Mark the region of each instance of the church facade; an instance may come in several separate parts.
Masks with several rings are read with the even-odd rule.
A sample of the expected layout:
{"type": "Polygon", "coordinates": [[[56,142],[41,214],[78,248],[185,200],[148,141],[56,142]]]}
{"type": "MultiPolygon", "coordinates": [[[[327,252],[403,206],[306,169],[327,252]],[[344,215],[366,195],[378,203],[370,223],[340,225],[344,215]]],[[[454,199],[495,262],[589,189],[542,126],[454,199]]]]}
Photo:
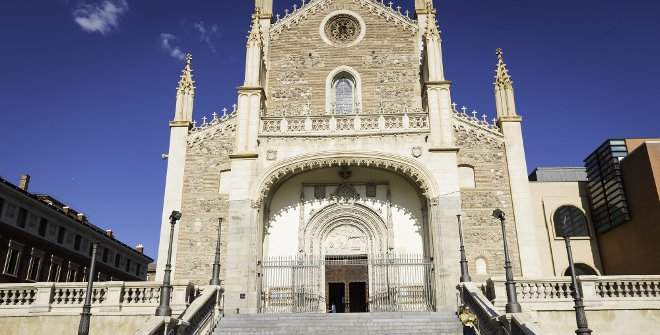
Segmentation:
{"type": "Polygon", "coordinates": [[[441,39],[432,0],[415,0],[415,13],[407,13],[376,0],[311,0],[282,17],[272,15],[272,0],[257,0],[246,52],[245,82],[239,89],[234,110],[197,122],[193,121],[194,86],[191,57],[187,58],[178,88],[175,117],[170,123],[171,132],[157,277],[162,279],[170,235],[169,214],[176,209],[184,215],[175,227],[172,262],[174,279],[206,284],[210,276],[217,240],[220,235],[222,272],[226,313],[321,312],[333,307],[342,311],[430,311],[456,305],[456,285],[460,280],[458,219],[462,220],[468,262],[473,273],[482,280],[503,273],[504,259],[501,227],[492,214],[495,209],[503,209],[507,219],[507,236],[515,275],[532,276],[548,275],[549,247],[544,224],[537,222],[529,186],[520,118],[515,106],[513,84],[499,49],[495,80],[496,118],[491,121],[458,108],[451,98],[452,83],[444,75],[441,39]]]}

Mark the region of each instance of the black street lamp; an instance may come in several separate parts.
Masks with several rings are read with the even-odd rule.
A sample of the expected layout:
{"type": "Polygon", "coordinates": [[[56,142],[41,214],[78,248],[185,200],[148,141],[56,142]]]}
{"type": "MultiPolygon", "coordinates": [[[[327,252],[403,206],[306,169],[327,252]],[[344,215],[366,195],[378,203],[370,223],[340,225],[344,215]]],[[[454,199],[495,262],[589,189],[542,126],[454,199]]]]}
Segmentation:
{"type": "Polygon", "coordinates": [[[570,272],[572,283],[572,294],[574,299],[576,316],[577,330],[574,332],[579,335],[584,334],[591,334],[593,330],[589,329],[585,311],[582,297],[581,296],[581,286],[575,273],[575,269],[570,240],[570,229],[566,229],[569,220],[567,216],[564,219],[563,233],[562,233],[565,243],[569,262],[570,272]]]}
{"type": "Polygon", "coordinates": [[[457,217],[459,231],[460,247],[460,261],[461,273],[460,282],[471,282],[471,278],[469,274],[468,263],[466,258],[464,245],[463,230],[461,218],[461,214],[458,214],[457,217]]]}
{"type": "Polygon", "coordinates": [[[213,285],[218,286],[221,284],[220,279],[220,263],[221,245],[221,241],[222,231],[221,233],[223,219],[219,217],[218,222],[218,235],[216,244],[216,248],[214,261],[212,271],[212,276],[209,285],[213,285]]]}
{"type": "Polygon", "coordinates": [[[505,309],[507,313],[518,313],[522,312],[521,307],[517,300],[517,296],[516,292],[515,283],[513,276],[510,257],[509,254],[506,230],[505,221],[505,213],[499,209],[494,210],[492,215],[496,218],[500,220],[502,229],[502,234],[504,247],[505,261],[505,270],[506,280],[505,284],[507,297],[507,302],[505,309]]]}
{"type": "Polygon", "coordinates": [[[91,316],[91,302],[95,270],[95,262],[98,242],[92,242],[92,252],[89,271],[87,281],[87,288],[85,296],[85,301],[82,310],[78,331],[78,335],[88,335],[90,326],[91,316]]]}
{"type": "Polygon", "coordinates": [[[157,316],[171,316],[172,312],[170,305],[170,300],[172,288],[170,281],[171,271],[172,243],[173,245],[174,230],[176,222],[181,219],[181,213],[173,210],[169,218],[170,220],[171,227],[168,250],[167,262],[165,266],[163,282],[161,286],[160,302],[155,314],[157,316]]]}

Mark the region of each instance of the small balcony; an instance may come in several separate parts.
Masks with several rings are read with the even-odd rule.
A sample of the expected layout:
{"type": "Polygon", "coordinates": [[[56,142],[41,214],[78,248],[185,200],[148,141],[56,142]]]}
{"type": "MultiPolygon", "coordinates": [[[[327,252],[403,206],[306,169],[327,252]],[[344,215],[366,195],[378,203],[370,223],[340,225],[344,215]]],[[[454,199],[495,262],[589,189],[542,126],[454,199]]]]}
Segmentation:
{"type": "Polygon", "coordinates": [[[333,136],[350,135],[415,133],[423,133],[429,131],[428,113],[401,113],[399,114],[344,114],[313,116],[262,117],[260,131],[261,136],[310,136],[329,135],[333,136]]]}

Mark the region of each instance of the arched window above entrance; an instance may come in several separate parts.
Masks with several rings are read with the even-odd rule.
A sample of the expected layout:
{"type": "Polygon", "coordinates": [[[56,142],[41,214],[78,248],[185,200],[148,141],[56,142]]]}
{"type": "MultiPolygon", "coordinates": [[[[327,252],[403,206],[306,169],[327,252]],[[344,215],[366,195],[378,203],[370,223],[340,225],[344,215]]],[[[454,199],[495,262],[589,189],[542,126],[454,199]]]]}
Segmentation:
{"type": "Polygon", "coordinates": [[[328,74],[326,81],[326,113],[343,115],[350,114],[359,114],[361,110],[361,78],[359,73],[349,66],[339,66],[328,74]]]}
{"type": "Polygon", "coordinates": [[[355,100],[356,83],[355,79],[349,72],[341,72],[334,77],[332,84],[332,88],[334,99],[334,112],[337,114],[351,114],[355,113],[356,99],[355,100]]]}

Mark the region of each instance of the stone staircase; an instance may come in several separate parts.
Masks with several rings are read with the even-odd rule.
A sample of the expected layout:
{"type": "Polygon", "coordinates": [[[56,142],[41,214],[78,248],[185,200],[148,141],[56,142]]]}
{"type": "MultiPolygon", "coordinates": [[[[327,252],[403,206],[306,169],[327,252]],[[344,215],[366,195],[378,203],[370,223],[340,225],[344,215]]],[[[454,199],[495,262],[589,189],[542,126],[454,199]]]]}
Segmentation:
{"type": "Polygon", "coordinates": [[[326,314],[253,314],[227,315],[219,323],[214,335],[268,335],[291,334],[365,335],[396,334],[420,334],[453,335],[463,334],[462,327],[454,312],[448,311],[435,312],[366,313],[326,314]]]}

